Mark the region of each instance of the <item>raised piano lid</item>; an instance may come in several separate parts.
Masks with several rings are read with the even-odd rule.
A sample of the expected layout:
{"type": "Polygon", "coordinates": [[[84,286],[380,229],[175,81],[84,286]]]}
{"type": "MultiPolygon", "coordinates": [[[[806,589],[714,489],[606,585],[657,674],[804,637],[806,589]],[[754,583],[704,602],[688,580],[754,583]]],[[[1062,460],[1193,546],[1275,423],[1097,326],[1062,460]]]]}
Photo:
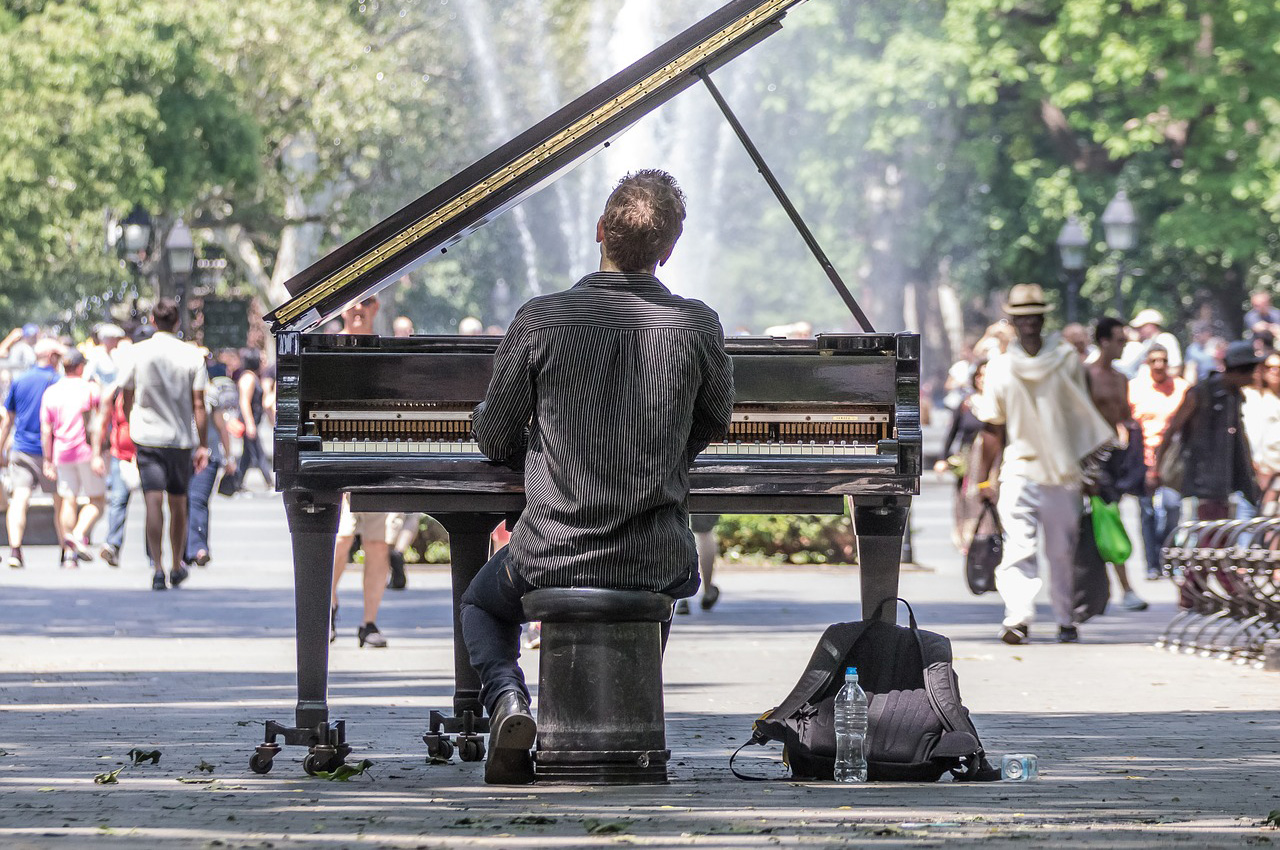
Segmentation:
{"type": "Polygon", "coordinates": [[[348,303],[377,292],[411,270],[446,251],[449,246],[567,172],[653,110],[698,81],[695,70],[714,70],[778,30],[787,11],[804,0],[732,0],[714,13],[381,222],[312,265],[285,284],[292,297],[266,316],[274,331],[311,331],[339,313],[348,303]]]}

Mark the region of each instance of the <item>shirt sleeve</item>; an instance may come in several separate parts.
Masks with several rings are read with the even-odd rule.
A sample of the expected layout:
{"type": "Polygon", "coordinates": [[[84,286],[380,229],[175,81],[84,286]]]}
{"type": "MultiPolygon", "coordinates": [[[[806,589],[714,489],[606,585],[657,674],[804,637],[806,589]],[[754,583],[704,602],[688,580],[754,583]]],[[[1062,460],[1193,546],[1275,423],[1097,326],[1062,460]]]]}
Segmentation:
{"type": "Polygon", "coordinates": [[[712,442],[724,439],[728,432],[731,423],[734,398],[734,387],[732,361],[724,350],[724,341],[722,331],[712,343],[708,343],[703,359],[703,379],[694,403],[692,424],[687,449],[687,460],[690,465],[696,456],[712,442]]]}
{"type": "Polygon", "coordinates": [[[12,383],[7,390],[5,395],[4,404],[5,409],[11,413],[16,413],[17,411],[16,400],[13,389],[12,383]]]}
{"type": "Polygon", "coordinates": [[[472,417],[472,430],[481,451],[492,460],[518,469],[522,466],[529,439],[528,425],[535,406],[534,378],[531,368],[527,327],[522,308],[515,317],[510,328],[495,352],[492,377],[484,401],[475,408],[472,417]]]}
{"type": "Polygon", "coordinates": [[[115,385],[122,389],[129,390],[135,389],[135,378],[134,357],[129,357],[121,368],[116,381],[115,385]]]}
{"type": "Polygon", "coordinates": [[[193,391],[203,391],[207,388],[209,381],[208,374],[202,358],[201,363],[195,373],[192,387],[193,391]]]}

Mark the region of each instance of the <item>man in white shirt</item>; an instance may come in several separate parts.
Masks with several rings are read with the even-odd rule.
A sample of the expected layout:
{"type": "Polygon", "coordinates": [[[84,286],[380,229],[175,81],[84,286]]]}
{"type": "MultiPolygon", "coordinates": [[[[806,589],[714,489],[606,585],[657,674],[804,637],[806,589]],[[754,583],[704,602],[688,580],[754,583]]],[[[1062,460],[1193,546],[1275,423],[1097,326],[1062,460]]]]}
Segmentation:
{"type": "Polygon", "coordinates": [[[1026,643],[1035,613],[1035,599],[1040,589],[1038,537],[1042,539],[1049,566],[1050,598],[1059,629],[1058,642],[1079,641],[1074,606],[1074,558],[1082,500],[1083,468],[1101,462],[1103,451],[1113,443],[1114,433],[1094,407],[1084,380],[1084,369],[1076,349],[1062,340],[1043,340],[1044,315],[1049,309],[1039,284],[1017,284],[1011,290],[1004,309],[1018,333],[1007,352],[988,361],[982,392],[972,402],[975,415],[985,423],[977,478],[980,497],[996,503],[1006,537],[1003,558],[995,573],[997,589],[1006,605],[1000,639],[1009,644],[1026,643]]]}
{"type": "Polygon", "coordinates": [[[152,311],[152,322],[158,331],[149,339],[134,345],[119,378],[139,470],[146,507],[146,535],[153,568],[153,590],[167,589],[162,554],[164,523],[163,509],[167,494],[171,564],[167,584],[177,588],[189,575],[182,562],[187,534],[187,493],[191,475],[202,471],[208,463],[207,416],[203,395],[209,379],[200,350],[174,336],[180,314],[176,301],[162,297],[152,311]]]}

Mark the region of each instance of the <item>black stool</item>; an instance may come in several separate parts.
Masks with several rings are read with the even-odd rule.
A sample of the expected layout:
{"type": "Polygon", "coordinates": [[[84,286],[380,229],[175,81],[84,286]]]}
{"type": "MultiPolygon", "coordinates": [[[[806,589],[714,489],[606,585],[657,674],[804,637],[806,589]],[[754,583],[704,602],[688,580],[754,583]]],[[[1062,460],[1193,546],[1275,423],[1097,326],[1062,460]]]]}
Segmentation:
{"type": "Polygon", "coordinates": [[[525,616],[542,622],[535,769],[538,782],[573,784],[661,784],[667,781],[666,767],[671,752],[666,748],[663,699],[661,624],[671,619],[673,598],[648,591],[621,591],[591,588],[555,588],[534,590],[522,598],[525,616]]]}

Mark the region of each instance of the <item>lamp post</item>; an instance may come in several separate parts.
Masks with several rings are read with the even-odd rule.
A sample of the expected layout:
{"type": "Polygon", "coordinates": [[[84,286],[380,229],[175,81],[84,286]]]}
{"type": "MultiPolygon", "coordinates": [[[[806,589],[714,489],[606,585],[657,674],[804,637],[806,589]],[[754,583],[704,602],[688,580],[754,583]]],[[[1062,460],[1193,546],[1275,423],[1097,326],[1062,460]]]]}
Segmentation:
{"type": "Polygon", "coordinates": [[[1115,310],[1118,317],[1124,318],[1124,297],[1122,288],[1125,254],[1136,246],[1137,238],[1137,219],[1132,206],[1124,190],[1119,190],[1107,205],[1101,218],[1104,230],[1106,243],[1109,249],[1118,253],[1116,282],[1114,297],[1115,310]]]}
{"type": "Polygon", "coordinates": [[[1085,251],[1088,241],[1081,224],[1076,216],[1071,215],[1063,226],[1056,241],[1059,252],[1060,261],[1067,284],[1066,311],[1066,323],[1078,323],[1078,298],[1083,279],[1086,259],[1085,251]]]}
{"type": "Polygon", "coordinates": [[[191,232],[180,216],[171,229],[164,243],[165,259],[169,274],[174,278],[176,299],[178,303],[181,329],[184,338],[190,339],[190,318],[187,300],[188,283],[195,264],[195,247],[191,232]]]}

